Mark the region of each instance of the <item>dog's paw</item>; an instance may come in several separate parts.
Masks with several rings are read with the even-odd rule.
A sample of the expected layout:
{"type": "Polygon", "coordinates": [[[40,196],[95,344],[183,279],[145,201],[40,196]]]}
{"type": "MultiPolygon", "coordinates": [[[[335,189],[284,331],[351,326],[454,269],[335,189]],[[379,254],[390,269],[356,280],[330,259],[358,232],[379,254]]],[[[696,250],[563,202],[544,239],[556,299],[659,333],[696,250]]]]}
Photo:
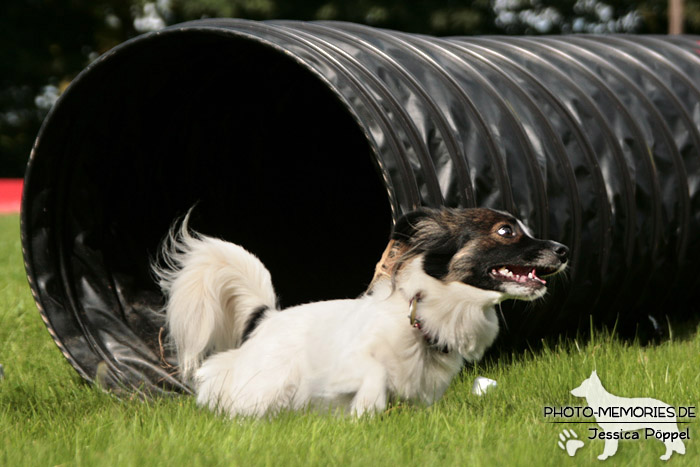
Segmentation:
{"type": "Polygon", "coordinates": [[[577,450],[584,446],[584,442],[578,439],[578,435],[576,433],[573,429],[568,430],[564,429],[559,435],[560,440],[557,445],[563,450],[567,452],[568,455],[572,457],[576,454],[577,450]]]}
{"type": "Polygon", "coordinates": [[[386,404],[376,403],[369,403],[365,401],[356,401],[352,405],[350,411],[352,416],[356,418],[367,417],[373,417],[377,414],[381,413],[386,409],[386,404]]]}

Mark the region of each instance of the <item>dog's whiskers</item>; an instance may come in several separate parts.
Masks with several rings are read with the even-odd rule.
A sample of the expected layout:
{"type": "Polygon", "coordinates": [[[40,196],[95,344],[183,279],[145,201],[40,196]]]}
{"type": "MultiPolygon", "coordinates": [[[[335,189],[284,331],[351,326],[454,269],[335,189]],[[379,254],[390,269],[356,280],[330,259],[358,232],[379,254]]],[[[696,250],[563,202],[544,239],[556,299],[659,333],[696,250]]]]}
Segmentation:
{"type": "Polygon", "coordinates": [[[506,320],[503,312],[501,303],[498,303],[497,306],[498,309],[504,325],[507,332],[510,332],[508,324],[506,320]]]}

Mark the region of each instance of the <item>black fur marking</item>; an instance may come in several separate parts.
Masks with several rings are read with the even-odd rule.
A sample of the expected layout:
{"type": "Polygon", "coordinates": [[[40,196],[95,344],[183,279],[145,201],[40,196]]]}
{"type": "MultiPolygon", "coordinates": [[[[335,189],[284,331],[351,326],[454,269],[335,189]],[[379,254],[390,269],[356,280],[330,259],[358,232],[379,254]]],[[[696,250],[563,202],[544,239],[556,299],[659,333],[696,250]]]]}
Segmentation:
{"type": "Polygon", "coordinates": [[[265,312],[270,308],[264,305],[255,309],[251,314],[249,318],[243,333],[241,343],[245,342],[260,323],[263,317],[265,312]]]}
{"type": "Polygon", "coordinates": [[[443,279],[449,271],[448,267],[451,260],[458,250],[459,246],[457,242],[453,241],[449,241],[438,248],[428,250],[424,258],[423,268],[426,274],[437,279],[443,279]]]}

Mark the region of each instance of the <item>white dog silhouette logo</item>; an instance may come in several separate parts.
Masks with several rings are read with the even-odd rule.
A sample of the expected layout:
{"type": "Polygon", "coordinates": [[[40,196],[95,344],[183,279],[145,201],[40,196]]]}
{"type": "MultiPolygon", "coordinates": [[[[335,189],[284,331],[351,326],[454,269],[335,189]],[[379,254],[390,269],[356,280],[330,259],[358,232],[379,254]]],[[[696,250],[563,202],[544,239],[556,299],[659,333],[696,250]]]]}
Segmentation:
{"type": "Polygon", "coordinates": [[[658,400],[650,398],[629,398],[616,396],[606,391],[594,369],[589,378],[583,381],[581,385],[571,391],[573,396],[585,398],[589,406],[593,411],[596,421],[602,430],[591,428],[597,438],[605,440],[604,451],[597,459],[603,460],[615,454],[617,450],[619,439],[640,439],[638,430],[644,430],[643,434],[645,438],[653,437],[663,442],[666,448],[665,453],[659,459],[668,460],[674,451],[680,454],[685,454],[685,446],[682,439],[687,432],[679,432],[676,421],[675,413],[670,405],[658,400]]]}

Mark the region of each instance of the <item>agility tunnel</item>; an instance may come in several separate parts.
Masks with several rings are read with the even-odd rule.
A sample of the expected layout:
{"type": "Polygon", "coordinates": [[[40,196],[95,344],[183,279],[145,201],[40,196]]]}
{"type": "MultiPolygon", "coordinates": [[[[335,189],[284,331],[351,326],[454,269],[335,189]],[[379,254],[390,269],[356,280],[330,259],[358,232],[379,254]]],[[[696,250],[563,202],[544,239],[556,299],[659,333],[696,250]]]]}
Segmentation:
{"type": "Polygon", "coordinates": [[[420,206],[481,206],[510,211],[524,220],[539,237],[560,241],[572,248],[568,278],[556,282],[545,299],[531,304],[504,302],[501,346],[520,346],[546,336],[574,333],[592,323],[618,326],[616,331],[630,335],[656,322],[697,316],[700,292],[700,140],[700,37],[603,36],[434,38],[345,23],[272,21],[258,22],[228,19],[192,21],[138,37],[104,54],[74,80],[47,117],[37,139],[26,174],[21,217],[22,246],[31,289],[46,325],[64,355],[85,379],[116,390],[169,393],[189,390],[177,377],[158,310],[163,300],[148,267],[171,223],[194,205],[193,228],[242,244],[268,265],[283,306],[315,300],[358,296],[368,284],[398,215],[420,206]]]}

